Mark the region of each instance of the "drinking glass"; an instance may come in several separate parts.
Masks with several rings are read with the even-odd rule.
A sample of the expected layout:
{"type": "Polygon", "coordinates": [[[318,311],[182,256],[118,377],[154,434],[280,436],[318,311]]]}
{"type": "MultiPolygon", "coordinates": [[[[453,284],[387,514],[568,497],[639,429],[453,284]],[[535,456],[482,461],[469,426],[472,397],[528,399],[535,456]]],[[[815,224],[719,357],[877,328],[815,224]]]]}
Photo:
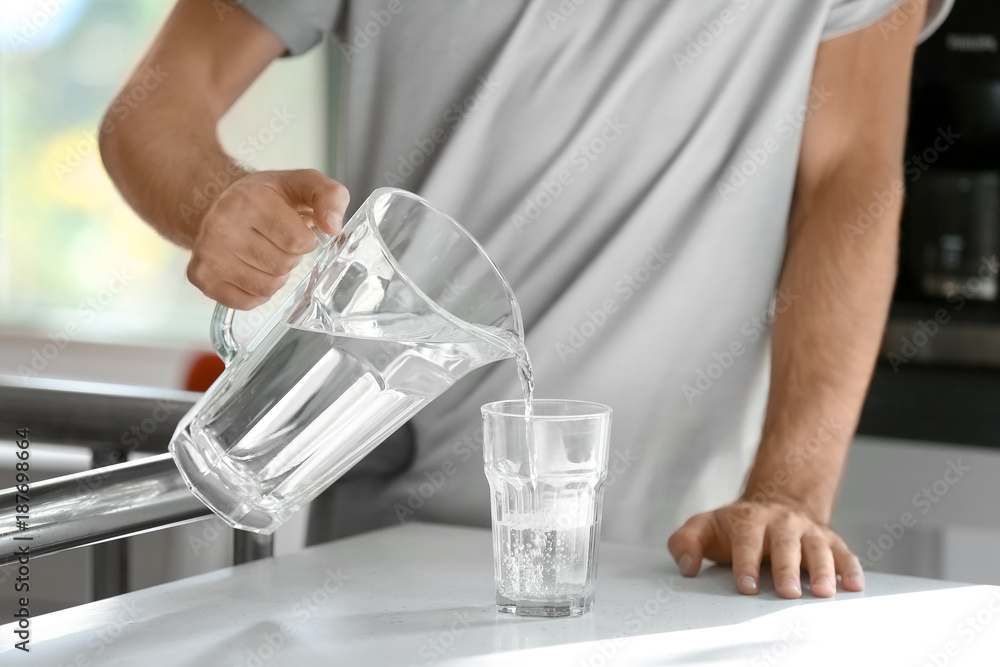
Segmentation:
{"type": "Polygon", "coordinates": [[[483,405],[485,472],[491,488],[495,578],[498,611],[525,616],[573,616],[583,614],[593,606],[603,492],[608,468],[611,407],[577,400],[533,400],[532,416],[526,416],[524,400],[508,400],[483,405]]]}

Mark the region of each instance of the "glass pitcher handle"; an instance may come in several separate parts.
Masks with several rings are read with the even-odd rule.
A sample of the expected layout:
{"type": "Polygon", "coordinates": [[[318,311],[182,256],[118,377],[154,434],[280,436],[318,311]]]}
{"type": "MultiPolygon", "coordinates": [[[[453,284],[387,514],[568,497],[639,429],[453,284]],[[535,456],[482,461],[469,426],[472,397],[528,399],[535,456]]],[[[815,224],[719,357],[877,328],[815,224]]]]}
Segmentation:
{"type": "MultiPolygon", "coordinates": [[[[213,347],[226,366],[237,356],[240,348],[232,333],[232,325],[236,310],[217,303],[213,313],[210,328],[210,336],[213,347]]],[[[321,248],[332,239],[326,233],[314,226],[310,225],[310,229],[319,242],[321,248]]]]}
{"type": "Polygon", "coordinates": [[[239,346],[232,333],[232,323],[236,310],[217,303],[211,320],[210,333],[212,346],[227,367],[239,352],[239,346]]]}

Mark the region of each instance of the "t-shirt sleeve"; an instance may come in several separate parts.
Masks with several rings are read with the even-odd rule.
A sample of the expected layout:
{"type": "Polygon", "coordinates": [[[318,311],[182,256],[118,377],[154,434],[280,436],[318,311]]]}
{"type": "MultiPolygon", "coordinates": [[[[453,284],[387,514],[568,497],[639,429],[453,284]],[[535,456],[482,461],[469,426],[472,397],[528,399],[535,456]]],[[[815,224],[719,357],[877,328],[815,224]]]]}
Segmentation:
{"type": "MultiPolygon", "coordinates": [[[[908,13],[914,12],[919,6],[918,0],[833,0],[830,13],[822,35],[824,40],[850,33],[880,21],[884,21],[886,31],[894,30],[893,18],[899,13],[899,20],[904,20],[908,13]]],[[[932,34],[945,19],[953,6],[955,0],[928,0],[926,20],[917,42],[922,42],[932,34]]]]}
{"type": "Polygon", "coordinates": [[[325,36],[333,31],[343,4],[343,0],[240,0],[241,6],[276,35],[283,42],[287,49],[287,55],[298,55],[307,51],[322,41],[325,36]]]}

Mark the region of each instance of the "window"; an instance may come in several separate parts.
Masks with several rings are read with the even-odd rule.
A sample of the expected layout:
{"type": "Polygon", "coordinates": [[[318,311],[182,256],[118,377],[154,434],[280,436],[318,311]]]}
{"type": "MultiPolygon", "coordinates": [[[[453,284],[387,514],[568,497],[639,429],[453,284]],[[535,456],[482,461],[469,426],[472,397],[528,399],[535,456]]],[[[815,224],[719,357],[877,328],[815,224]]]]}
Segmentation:
{"type": "MultiPolygon", "coordinates": [[[[185,280],[187,253],[166,242],[128,208],[105,173],[97,149],[97,127],[104,112],[174,3],[156,0],[5,0],[0,5],[0,331],[46,338],[170,346],[208,346],[207,333],[213,304],[185,280]]],[[[306,57],[282,60],[272,65],[225,118],[219,134],[232,155],[258,169],[326,167],[325,58],[318,48],[306,57]],[[284,122],[270,123],[275,114],[284,122]]]]}

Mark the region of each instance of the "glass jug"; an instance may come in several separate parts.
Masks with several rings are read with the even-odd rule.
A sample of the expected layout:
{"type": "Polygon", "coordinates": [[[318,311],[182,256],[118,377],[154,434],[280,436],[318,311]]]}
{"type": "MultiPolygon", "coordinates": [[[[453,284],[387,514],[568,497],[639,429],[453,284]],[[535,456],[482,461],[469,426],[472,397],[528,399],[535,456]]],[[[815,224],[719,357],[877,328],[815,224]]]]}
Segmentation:
{"type": "Polygon", "coordinates": [[[497,360],[513,357],[524,334],[519,309],[509,285],[478,243],[459,224],[416,195],[392,187],[374,191],[334,239],[328,239],[309,273],[245,346],[236,345],[231,330],[234,311],[218,306],[212,324],[212,340],[227,368],[179,424],[168,447],[193,493],[233,527],[265,534],[273,533],[289,516],[312,500],[420,409],[471,370],[497,360]]]}

